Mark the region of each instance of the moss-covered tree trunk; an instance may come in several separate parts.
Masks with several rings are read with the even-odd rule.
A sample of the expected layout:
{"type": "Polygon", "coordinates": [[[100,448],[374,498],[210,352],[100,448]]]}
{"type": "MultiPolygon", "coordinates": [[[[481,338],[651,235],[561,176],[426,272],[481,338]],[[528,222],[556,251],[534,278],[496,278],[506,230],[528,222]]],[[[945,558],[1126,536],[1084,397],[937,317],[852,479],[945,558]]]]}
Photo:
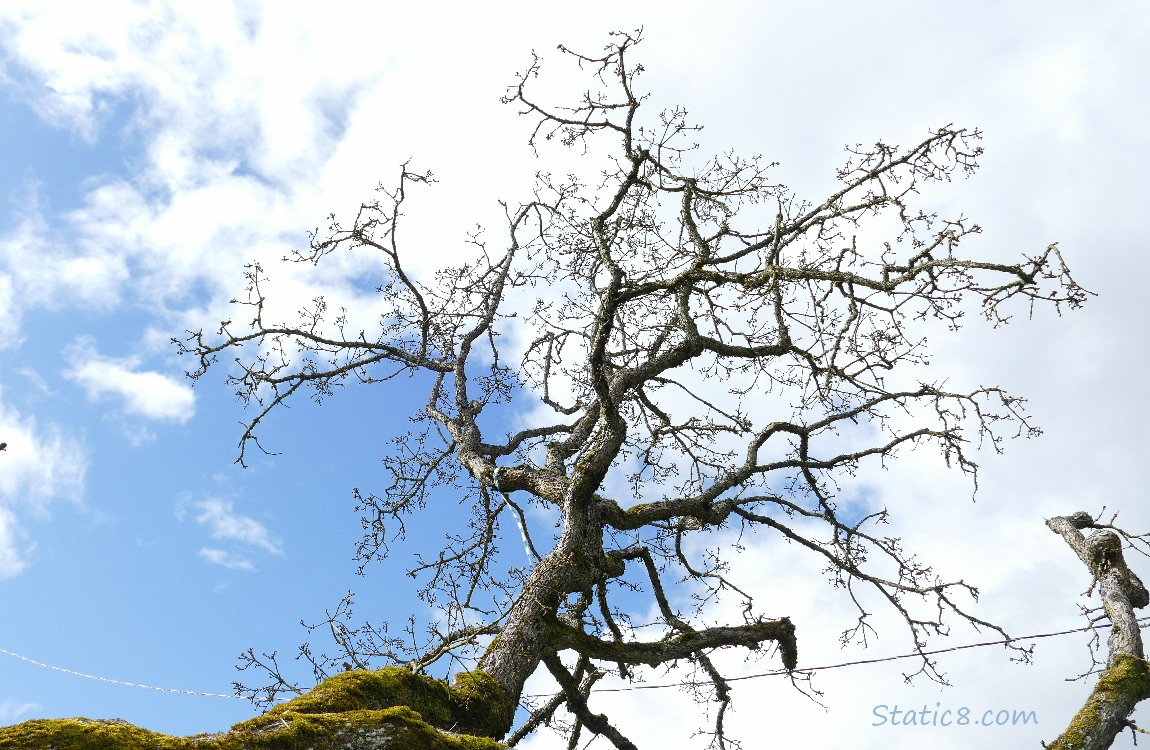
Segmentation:
{"type": "Polygon", "coordinates": [[[335,675],[305,694],[222,733],[177,737],[153,732],[119,720],[66,719],[34,720],[0,729],[0,750],[303,750],[500,750],[503,746],[494,739],[502,736],[513,710],[492,678],[478,671],[459,675],[451,687],[440,681],[393,666],[377,671],[357,671],[335,675]]]}
{"type": "Polygon", "coordinates": [[[1050,750],[1107,750],[1120,732],[1131,726],[1129,718],[1138,703],[1150,697],[1150,667],[1145,660],[1139,626],[1134,611],[1150,604],[1150,593],[1124,562],[1121,538],[1112,530],[1099,527],[1089,513],[1079,512],[1067,517],[1057,517],[1047,521],[1048,528],[1063,537],[1091,572],[1098,584],[1105,613],[1112,624],[1108,645],[1107,665],[1088,699],[1062,734],[1046,747],[1050,750]],[[1079,529],[1098,528],[1088,539],[1079,529]]]}

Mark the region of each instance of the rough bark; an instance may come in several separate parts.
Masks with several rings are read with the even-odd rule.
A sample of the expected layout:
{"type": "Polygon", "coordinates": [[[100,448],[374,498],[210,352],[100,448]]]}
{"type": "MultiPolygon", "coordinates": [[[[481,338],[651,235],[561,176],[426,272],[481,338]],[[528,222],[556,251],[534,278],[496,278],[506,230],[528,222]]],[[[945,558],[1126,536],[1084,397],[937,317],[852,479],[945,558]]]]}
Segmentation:
{"type": "Polygon", "coordinates": [[[1052,531],[1061,535],[1086,566],[1098,585],[1105,614],[1112,624],[1107,646],[1108,654],[1106,666],[1089,697],[1065,731],[1053,742],[1044,746],[1051,750],[1107,750],[1122,730],[1131,726],[1130,717],[1138,703],[1150,697],[1150,667],[1145,660],[1140,630],[1134,610],[1150,604],[1150,594],[1139,579],[1126,564],[1122,551],[1122,539],[1113,530],[1100,528],[1085,538],[1080,530],[1097,526],[1089,513],[1081,512],[1069,516],[1051,518],[1046,523],[1052,531]]]}

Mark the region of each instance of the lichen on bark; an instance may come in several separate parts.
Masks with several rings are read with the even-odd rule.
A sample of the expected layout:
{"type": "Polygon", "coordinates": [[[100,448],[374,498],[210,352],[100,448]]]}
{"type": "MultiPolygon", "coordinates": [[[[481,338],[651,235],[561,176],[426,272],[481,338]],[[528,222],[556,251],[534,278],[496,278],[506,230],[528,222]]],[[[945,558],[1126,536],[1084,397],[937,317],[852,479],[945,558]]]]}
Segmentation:
{"type": "Polygon", "coordinates": [[[1119,732],[1131,725],[1129,718],[1137,704],[1150,697],[1150,664],[1145,660],[1139,625],[1134,610],[1150,604],[1150,596],[1141,581],[1130,569],[1123,558],[1121,532],[1110,524],[1099,524],[1089,513],[1080,512],[1053,518],[1045,522],[1052,531],[1061,535],[1089,570],[1097,583],[1106,617],[1111,621],[1107,664],[1089,697],[1060,736],[1045,747],[1049,750],[1103,750],[1110,747],[1119,732]],[[1080,532],[1087,527],[1096,529],[1088,538],[1080,532]]]}

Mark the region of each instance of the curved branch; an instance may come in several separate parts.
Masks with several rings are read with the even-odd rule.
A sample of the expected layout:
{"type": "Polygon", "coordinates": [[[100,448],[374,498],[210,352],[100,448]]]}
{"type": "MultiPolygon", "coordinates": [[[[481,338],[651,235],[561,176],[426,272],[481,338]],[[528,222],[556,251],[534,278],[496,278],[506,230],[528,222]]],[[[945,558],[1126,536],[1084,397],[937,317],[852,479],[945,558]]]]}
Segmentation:
{"type": "Polygon", "coordinates": [[[666,640],[657,642],[627,642],[605,641],[586,634],[581,630],[556,619],[549,624],[549,642],[561,649],[568,648],[595,659],[620,663],[656,666],[675,660],[689,658],[696,652],[723,647],[738,646],[757,651],[765,641],[776,641],[784,667],[793,671],[797,666],[797,645],[794,626],[789,617],[734,626],[718,626],[681,633],[666,640]]]}
{"type": "Polygon", "coordinates": [[[1128,567],[1123,557],[1121,537],[1109,529],[1098,529],[1087,538],[1079,530],[1096,526],[1094,519],[1085,511],[1068,516],[1046,520],[1046,526],[1062,537],[1084,563],[1099,586],[1104,612],[1113,625],[1109,638],[1107,665],[1086,702],[1063,733],[1046,747],[1050,750],[1107,750],[1121,731],[1131,725],[1129,718],[1138,703],[1150,697],[1150,664],[1145,660],[1140,630],[1134,610],[1150,604],[1150,594],[1140,580],[1128,567]]]}

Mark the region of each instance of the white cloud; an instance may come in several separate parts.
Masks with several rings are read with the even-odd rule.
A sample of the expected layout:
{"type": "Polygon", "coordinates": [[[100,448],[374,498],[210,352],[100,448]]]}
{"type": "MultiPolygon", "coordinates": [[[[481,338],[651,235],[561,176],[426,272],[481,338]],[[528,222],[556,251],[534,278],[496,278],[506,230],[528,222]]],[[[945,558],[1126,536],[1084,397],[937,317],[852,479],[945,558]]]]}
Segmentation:
{"type": "Polygon", "coordinates": [[[47,517],[50,502],[62,499],[79,503],[83,496],[87,466],[87,455],[82,445],[57,429],[39,427],[35,419],[25,416],[5,403],[0,389],[0,441],[8,444],[0,454],[0,579],[18,575],[27,568],[29,554],[35,546],[26,540],[20,521],[21,516],[47,517]]]}
{"type": "Polygon", "coordinates": [[[11,277],[6,274],[0,274],[0,347],[11,347],[19,344],[19,335],[20,309],[16,301],[15,286],[11,277]]]}
{"type": "MultiPolygon", "coordinates": [[[[409,268],[422,273],[468,250],[464,232],[483,217],[494,227],[502,221],[496,199],[527,195],[535,166],[517,131],[514,113],[496,103],[506,76],[526,59],[529,49],[475,37],[464,22],[436,42],[444,55],[409,60],[402,28],[427,26],[423,11],[387,9],[374,21],[371,10],[349,7],[319,26],[289,10],[262,16],[220,2],[174,12],[161,4],[113,3],[113,9],[77,14],[36,5],[0,18],[0,35],[13,57],[10,86],[48,121],[95,141],[111,137],[103,131],[115,107],[130,107],[131,126],[119,134],[133,150],[128,176],[95,182],[80,209],[45,222],[34,205],[25,209],[27,224],[12,242],[12,270],[18,309],[34,305],[114,304],[130,293],[150,308],[195,308],[198,319],[186,322],[191,329],[232,316],[224,309],[240,284],[243,263],[258,258],[290,295],[305,299],[337,290],[353,324],[374,319],[377,294],[348,294],[347,278],[379,262],[367,254],[334,258],[321,269],[277,267],[286,249],[306,243],[304,232],[334,210],[346,217],[381,180],[392,183],[399,164],[415,155],[415,169],[434,169],[444,182],[419,193],[407,207],[410,227],[434,234],[434,247],[408,234],[409,268]],[[458,112],[484,112],[498,117],[487,131],[459,137],[458,112]],[[456,100],[426,99],[427,90],[456,88],[456,100]],[[483,70],[455,65],[458,56],[483,62],[483,70]],[[485,188],[479,199],[466,175],[482,178],[485,188]],[[482,210],[440,210],[463,201],[482,210]],[[526,165],[521,170],[507,169],[508,153],[526,165]],[[23,263],[33,253],[53,263],[23,263]],[[342,49],[338,64],[329,56],[332,48],[342,49]],[[189,299],[192,290],[211,299],[189,299]],[[418,118],[407,111],[419,101],[418,118]]],[[[298,304],[291,301],[268,316],[293,318],[298,304]]]]}
{"type": "Polygon", "coordinates": [[[97,246],[83,239],[65,242],[54,241],[38,200],[39,185],[25,187],[28,194],[16,211],[18,219],[12,228],[0,237],[0,348],[12,348],[21,344],[20,323],[26,311],[35,307],[50,309],[77,307],[84,309],[108,310],[119,301],[120,289],[128,277],[125,258],[110,248],[97,246]]]}
{"type": "Polygon", "coordinates": [[[209,527],[212,538],[217,539],[234,541],[260,548],[272,553],[282,554],[282,544],[271,535],[267,527],[252,518],[235,513],[231,501],[212,499],[196,503],[202,512],[196,518],[197,522],[209,527]]]}
{"type": "Polygon", "coordinates": [[[86,453],[79,443],[53,428],[40,428],[33,418],[24,416],[4,403],[0,392],[0,441],[8,444],[6,449],[0,453],[0,505],[43,514],[48,502],[54,499],[80,500],[84,489],[87,461],[86,453]]]}
{"type": "Polygon", "coordinates": [[[92,399],[111,394],[122,398],[126,411],[150,419],[186,422],[194,414],[195,396],[190,386],[173,377],[152,371],[135,371],[140,362],[135,358],[117,359],[98,355],[91,340],[81,339],[69,351],[70,369],[65,373],[67,377],[78,382],[92,399]]]}
{"type": "MultiPolygon", "coordinates": [[[[26,566],[25,558],[28,550],[21,548],[17,541],[20,534],[15,516],[5,508],[0,507],[0,579],[13,577],[21,573],[26,566]]],[[[4,707],[0,705],[0,713],[4,707]]]]}
{"type": "Polygon", "coordinates": [[[0,724],[6,725],[14,723],[22,716],[41,709],[40,704],[32,702],[19,702],[7,700],[0,702],[0,724]]]}
{"type": "Polygon", "coordinates": [[[249,560],[223,550],[204,547],[199,552],[200,557],[209,562],[229,569],[253,571],[255,567],[249,560]]]}

